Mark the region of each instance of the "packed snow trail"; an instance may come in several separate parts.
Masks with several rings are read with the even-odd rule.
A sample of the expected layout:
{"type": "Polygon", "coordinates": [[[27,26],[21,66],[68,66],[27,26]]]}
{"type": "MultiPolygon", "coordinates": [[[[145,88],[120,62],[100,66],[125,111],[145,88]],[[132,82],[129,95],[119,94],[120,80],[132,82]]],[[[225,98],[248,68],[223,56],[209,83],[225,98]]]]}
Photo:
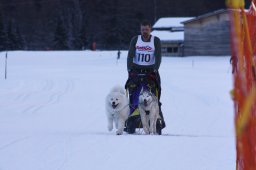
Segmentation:
{"type": "Polygon", "coordinates": [[[228,92],[232,89],[231,68],[228,57],[207,57],[163,58],[160,70],[162,81],[162,95],[161,99],[163,112],[167,126],[163,131],[163,135],[159,136],[145,135],[140,134],[116,136],[114,132],[107,132],[107,123],[104,104],[105,98],[111,87],[117,84],[124,85],[127,79],[126,62],[126,52],[122,50],[121,61],[116,62],[117,51],[111,51],[93,52],[87,51],[85,52],[10,52],[8,60],[8,79],[4,81],[4,53],[0,53],[0,170],[86,170],[118,169],[129,170],[133,169],[162,170],[230,170],[235,169],[235,151],[233,119],[233,104],[228,92]]]}

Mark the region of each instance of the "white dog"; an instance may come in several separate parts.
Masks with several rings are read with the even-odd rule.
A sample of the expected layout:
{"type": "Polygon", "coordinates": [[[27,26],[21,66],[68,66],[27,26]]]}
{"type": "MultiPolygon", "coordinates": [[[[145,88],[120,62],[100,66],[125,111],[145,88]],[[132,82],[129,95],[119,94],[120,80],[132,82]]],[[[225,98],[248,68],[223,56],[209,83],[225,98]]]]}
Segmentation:
{"type": "Polygon", "coordinates": [[[142,88],[139,98],[139,106],[138,106],[140,114],[143,127],[144,130],[146,134],[157,134],[156,127],[156,123],[158,118],[160,118],[159,113],[159,105],[158,100],[156,96],[150,92],[142,88]]]}
{"type": "Polygon", "coordinates": [[[115,86],[115,87],[111,89],[110,93],[107,95],[106,100],[106,111],[108,122],[108,130],[111,131],[112,131],[113,127],[113,121],[115,124],[115,126],[117,130],[116,134],[119,135],[123,134],[123,130],[125,125],[125,121],[129,118],[128,117],[130,111],[128,98],[126,97],[125,90],[120,86],[115,86]]]}

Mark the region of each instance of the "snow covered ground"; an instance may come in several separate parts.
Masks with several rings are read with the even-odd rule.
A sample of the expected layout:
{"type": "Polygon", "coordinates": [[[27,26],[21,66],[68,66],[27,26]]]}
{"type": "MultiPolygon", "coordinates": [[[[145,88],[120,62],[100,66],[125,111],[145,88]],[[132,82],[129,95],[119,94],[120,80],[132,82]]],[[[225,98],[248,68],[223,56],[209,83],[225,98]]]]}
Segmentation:
{"type": "Polygon", "coordinates": [[[124,85],[127,78],[126,65],[126,51],[122,52],[120,62],[116,63],[117,52],[93,52],[88,51],[84,52],[10,52],[8,60],[8,79],[4,81],[4,53],[0,53],[0,170],[100,170],[105,169],[120,170],[201,170],[235,170],[235,149],[233,121],[233,105],[229,95],[232,86],[231,67],[229,63],[229,57],[198,57],[176,58],[163,58],[160,72],[162,79],[162,108],[167,126],[163,131],[163,136],[140,135],[138,131],[136,135],[115,136],[115,131],[108,133],[104,106],[105,98],[111,87],[117,84],[124,85]]]}

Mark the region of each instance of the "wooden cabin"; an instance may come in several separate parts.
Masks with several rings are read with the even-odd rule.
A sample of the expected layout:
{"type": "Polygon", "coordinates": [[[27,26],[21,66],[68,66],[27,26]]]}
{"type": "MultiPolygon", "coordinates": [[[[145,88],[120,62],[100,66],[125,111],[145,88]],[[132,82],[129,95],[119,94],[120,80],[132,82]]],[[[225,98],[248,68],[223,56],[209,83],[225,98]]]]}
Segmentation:
{"type": "Polygon", "coordinates": [[[231,55],[230,44],[230,39],[229,12],[225,9],[220,10],[205,14],[183,22],[184,26],[184,56],[221,56],[231,55]]]}
{"type": "Polygon", "coordinates": [[[184,54],[184,27],[182,23],[181,22],[192,19],[191,17],[172,17],[168,18],[160,18],[153,26],[153,30],[151,34],[160,38],[161,42],[162,54],[162,56],[183,56],[184,54]]]}

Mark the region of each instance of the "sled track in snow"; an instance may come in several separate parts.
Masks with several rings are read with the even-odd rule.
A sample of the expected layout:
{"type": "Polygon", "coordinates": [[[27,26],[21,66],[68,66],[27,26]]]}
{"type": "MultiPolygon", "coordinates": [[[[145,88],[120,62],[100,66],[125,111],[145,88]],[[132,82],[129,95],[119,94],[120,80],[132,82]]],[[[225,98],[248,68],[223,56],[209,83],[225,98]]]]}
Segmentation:
{"type": "MultiPolygon", "coordinates": [[[[53,81],[51,80],[46,80],[42,83],[44,84],[42,88],[38,90],[39,89],[30,92],[22,93],[16,96],[15,101],[19,101],[23,102],[27,100],[29,97],[33,95],[42,92],[40,91],[45,92],[52,90],[54,85],[53,81]]],[[[27,86],[31,85],[32,84],[27,84],[27,86]]]]}
{"type": "Polygon", "coordinates": [[[215,135],[217,136],[213,135],[196,135],[182,134],[163,134],[159,136],[174,137],[178,137],[193,138],[235,138],[232,136],[221,136],[215,135]]]}
{"type": "Polygon", "coordinates": [[[8,143],[1,146],[0,145],[0,150],[6,149],[7,148],[12,145],[13,145],[22,141],[24,141],[30,138],[30,136],[24,136],[26,137],[19,138],[15,140],[13,140],[13,141],[8,143]]]}
{"type": "MultiPolygon", "coordinates": [[[[48,106],[49,105],[53,105],[59,103],[62,97],[66,94],[72,91],[74,87],[74,82],[71,80],[66,80],[65,82],[65,86],[63,91],[59,91],[51,93],[48,99],[45,103],[39,104],[31,105],[23,110],[22,114],[34,114],[43,108],[48,106]]],[[[45,85],[42,90],[46,93],[50,91],[54,88],[54,84],[52,80],[47,80],[45,85]]]]}

